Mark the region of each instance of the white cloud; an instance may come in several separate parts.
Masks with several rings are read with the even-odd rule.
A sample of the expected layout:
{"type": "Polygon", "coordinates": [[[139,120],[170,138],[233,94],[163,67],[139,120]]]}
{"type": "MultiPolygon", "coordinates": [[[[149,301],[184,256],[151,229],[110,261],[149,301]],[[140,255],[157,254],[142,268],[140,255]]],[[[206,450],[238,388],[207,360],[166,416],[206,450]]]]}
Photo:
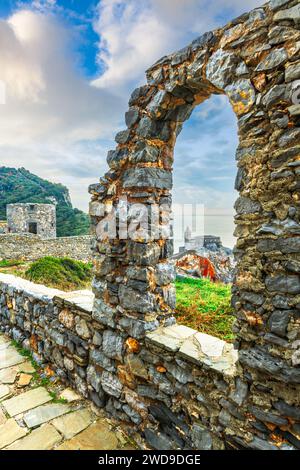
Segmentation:
{"type": "Polygon", "coordinates": [[[170,53],[184,46],[190,41],[199,35],[220,25],[220,17],[223,11],[231,11],[233,15],[237,15],[247,10],[263,4],[263,0],[250,0],[243,2],[235,0],[127,0],[101,0],[98,7],[99,16],[94,26],[100,37],[98,60],[105,68],[104,73],[93,82],[95,86],[102,88],[110,86],[119,87],[121,93],[133,83],[144,80],[144,71],[163,55],[170,53]]]}
{"type": "Polygon", "coordinates": [[[72,55],[71,49],[73,36],[54,17],[27,10],[21,10],[6,21],[0,21],[0,79],[6,84],[7,98],[0,120],[0,140],[2,145],[28,144],[56,142],[68,143],[86,139],[95,139],[111,136],[112,128],[117,125],[120,102],[109,90],[99,90],[89,84],[87,80],[77,70],[76,56],[72,55]]]}
{"type": "MultiPolygon", "coordinates": [[[[6,105],[0,105],[0,165],[19,167],[23,166],[40,176],[69,185],[75,203],[86,210],[88,200],[87,185],[97,180],[105,171],[106,152],[119,125],[125,125],[123,116],[130,91],[145,80],[144,71],[160,57],[182,47],[206,31],[221,25],[220,13],[227,11],[234,16],[261,4],[261,0],[184,0],[100,0],[93,26],[99,37],[98,61],[105,69],[92,84],[82,73],[75,53],[79,28],[73,31],[58,19],[63,10],[55,0],[34,0],[29,10],[21,1],[19,10],[6,20],[0,20],[0,79],[6,86],[6,105]]],[[[222,192],[220,180],[211,182],[220,186],[219,192],[209,185],[208,179],[201,183],[201,191],[196,178],[188,179],[198,173],[198,182],[208,172],[215,139],[204,135],[209,130],[203,127],[202,134],[187,136],[177,144],[175,168],[181,173],[176,180],[175,194],[181,194],[189,200],[205,198],[207,205],[214,206],[217,200],[230,205],[233,199],[232,194],[222,192]]],[[[224,130],[220,134],[220,139],[231,139],[230,134],[235,130],[224,106],[209,102],[195,111],[195,116],[200,122],[216,109],[220,118],[219,125],[224,130]]],[[[69,11],[65,14],[76,16],[76,12],[69,11]]]]}

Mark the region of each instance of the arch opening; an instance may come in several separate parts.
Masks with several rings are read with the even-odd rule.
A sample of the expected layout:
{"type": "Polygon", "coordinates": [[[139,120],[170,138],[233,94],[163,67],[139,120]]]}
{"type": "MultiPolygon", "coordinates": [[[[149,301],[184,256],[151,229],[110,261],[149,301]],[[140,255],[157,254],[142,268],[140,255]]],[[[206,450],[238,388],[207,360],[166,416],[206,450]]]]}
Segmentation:
{"type": "Polygon", "coordinates": [[[178,323],[232,342],[234,338],[232,329],[234,321],[233,310],[231,306],[231,287],[234,277],[235,264],[233,250],[236,240],[234,236],[234,205],[237,195],[234,189],[237,169],[236,167],[235,154],[238,143],[237,120],[226,95],[213,95],[206,101],[195,108],[189,120],[185,122],[182,131],[177,139],[174,151],[172,206],[173,212],[173,222],[174,254],[171,258],[175,265],[177,276],[175,283],[176,291],[176,299],[175,318],[178,323]]]}

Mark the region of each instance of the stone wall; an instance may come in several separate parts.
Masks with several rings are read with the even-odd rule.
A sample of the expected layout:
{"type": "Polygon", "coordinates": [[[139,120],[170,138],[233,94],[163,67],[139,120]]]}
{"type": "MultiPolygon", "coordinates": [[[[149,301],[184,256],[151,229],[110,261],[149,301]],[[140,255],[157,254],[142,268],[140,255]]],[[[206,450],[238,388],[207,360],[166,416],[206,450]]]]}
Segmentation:
{"type": "Polygon", "coordinates": [[[82,261],[92,261],[92,254],[91,249],[93,237],[89,236],[84,236],[64,237],[45,240],[35,235],[25,234],[8,234],[4,235],[0,234],[0,259],[15,260],[34,261],[45,256],[64,257],[68,257],[82,261]]]}
{"type": "Polygon", "coordinates": [[[56,237],[56,207],[54,204],[21,203],[17,204],[7,204],[7,216],[8,232],[20,234],[23,233],[33,233],[39,236],[43,239],[51,239],[56,237]]]}
{"type": "MultiPolygon", "coordinates": [[[[92,200],[90,210],[97,238],[94,247],[95,278],[92,285],[95,296],[93,308],[76,303],[70,294],[37,292],[35,287],[21,284],[1,274],[0,327],[55,366],[58,374],[101,407],[142,434],[151,446],[158,449],[213,449],[226,447],[260,449],[300,449],[300,329],[299,316],[300,300],[299,215],[299,104],[293,100],[299,89],[300,5],[298,0],[273,0],[268,4],[235,20],[223,28],[206,34],[181,51],[161,59],[147,72],[148,84],[133,92],[126,118],[128,129],[116,134],[117,148],[108,154],[110,170],[99,183],[91,186],[92,200]],[[213,94],[227,94],[238,119],[240,144],[237,153],[238,173],[236,183],[240,196],[236,204],[237,246],[235,251],[238,267],[233,289],[233,303],[237,321],[234,329],[236,336],[235,349],[219,340],[176,325],[173,316],[175,304],[174,271],[169,261],[172,251],[172,240],[162,236],[157,240],[148,235],[135,240],[99,235],[99,227],[121,202],[129,208],[138,201],[150,208],[154,204],[165,207],[159,223],[163,234],[165,214],[171,211],[171,196],[173,151],[177,135],[195,107],[213,94]]],[[[123,211],[117,211],[118,218],[124,224],[123,211]]]]}
{"type": "Polygon", "coordinates": [[[175,325],[144,334],[143,323],[123,321],[120,326],[130,329],[130,336],[119,328],[112,327],[109,318],[106,325],[99,321],[97,310],[93,309],[94,297],[91,291],[67,293],[44,287],[10,275],[0,274],[0,330],[18,341],[23,347],[32,351],[37,362],[51,367],[60,378],[98,406],[128,426],[128,432],[139,432],[151,448],[166,450],[171,449],[204,449],[245,448],[271,450],[300,448],[299,434],[300,418],[300,409],[293,404],[300,396],[291,394],[292,388],[277,386],[275,393],[270,394],[270,384],[274,382],[265,375],[264,380],[256,377],[251,381],[245,381],[233,345],[183,326],[175,325]]]}

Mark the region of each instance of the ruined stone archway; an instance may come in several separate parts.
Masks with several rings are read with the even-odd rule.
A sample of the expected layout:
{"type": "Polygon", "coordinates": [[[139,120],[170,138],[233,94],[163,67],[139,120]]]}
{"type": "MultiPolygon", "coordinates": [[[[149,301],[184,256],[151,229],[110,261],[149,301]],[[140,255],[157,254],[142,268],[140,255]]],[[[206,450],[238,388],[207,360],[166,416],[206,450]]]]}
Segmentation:
{"type": "MultiPolygon", "coordinates": [[[[299,341],[300,267],[299,182],[299,105],[294,99],[299,83],[299,32],[300,8],[299,1],[273,0],[268,4],[240,17],[221,29],[205,34],[183,50],[162,59],[147,71],[147,84],[132,93],[126,115],[127,130],[117,133],[117,149],[108,153],[109,171],[99,184],[91,186],[92,199],[90,212],[95,228],[125,196],[129,206],[136,203],[164,205],[166,212],[171,211],[172,167],[175,142],[185,120],[189,118],[194,108],[213,94],[227,94],[238,120],[239,144],[236,155],[238,170],[235,188],[241,193],[236,203],[236,234],[238,239],[235,251],[238,269],[233,289],[233,300],[237,321],[235,329],[239,354],[240,373],[232,400],[223,401],[221,426],[232,428],[240,426],[245,430],[236,433],[235,444],[251,440],[250,434],[267,443],[270,435],[262,429],[267,422],[275,426],[288,426],[288,418],[300,417],[299,404],[300,398],[299,341]],[[244,412],[232,411],[232,407],[244,405],[244,412]]],[[[143,344],[146,333],[172,324],[175,295],[173,284],[174,273],[167,259],[172,253],[172,240],[163,238],[159,239],[122,240],[117,233],[114,238],[96,241],[94,247],[95,269],[94,291],[96,296],[93,318],[101,327],[117,331],[129,350],[138,341],[143,344]]],[[[110,381],[118,380],[130,389],[131,366],[121,359],[118,368],[111,371],[110,381]]],[[[216,430],[218,423],[213,417],[209,428],[216,430]]]]}

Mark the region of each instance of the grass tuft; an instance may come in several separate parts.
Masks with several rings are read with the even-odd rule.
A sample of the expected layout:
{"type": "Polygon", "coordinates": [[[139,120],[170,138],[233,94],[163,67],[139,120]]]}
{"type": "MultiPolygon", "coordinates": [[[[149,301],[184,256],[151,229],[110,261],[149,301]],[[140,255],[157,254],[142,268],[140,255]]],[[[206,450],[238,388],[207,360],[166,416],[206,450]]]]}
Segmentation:
{"type": "Polygon", "coordinates": [[[234,320],[233,311],[231,304],[231,286],[220,283],[214,283],[207,279],[177,278],[176,283],[176,289],[177,301],[176,314],[177,322],[192,328],[201,332],[209,334],[230,342],[234,339],[232,328],[234,320]]]}
{"type": "Polygon", "coordinates": [[[5,260],[0,260],[0,268],[7,268],[20,266],[24,264],[24,262],[19,260],[7,260],[3,259],[5,260]]]}

